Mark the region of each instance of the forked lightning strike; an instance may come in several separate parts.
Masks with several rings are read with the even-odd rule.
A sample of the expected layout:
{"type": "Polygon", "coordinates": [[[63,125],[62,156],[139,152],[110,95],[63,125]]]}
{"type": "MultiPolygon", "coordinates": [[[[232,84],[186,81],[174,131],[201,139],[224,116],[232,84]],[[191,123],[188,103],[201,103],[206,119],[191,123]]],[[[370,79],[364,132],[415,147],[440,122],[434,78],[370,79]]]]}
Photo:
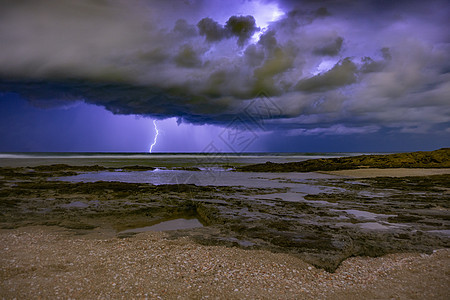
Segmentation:
{"type": "Polygon", "coordinates": [[[156,120],[153,120],[153,122],[155,130],[155,134],[153,143],[151,144],[149,152],[152,153],[152,150],[156,143],[157,143],[157,139],[159,132],[157,127],[156,120]]]}

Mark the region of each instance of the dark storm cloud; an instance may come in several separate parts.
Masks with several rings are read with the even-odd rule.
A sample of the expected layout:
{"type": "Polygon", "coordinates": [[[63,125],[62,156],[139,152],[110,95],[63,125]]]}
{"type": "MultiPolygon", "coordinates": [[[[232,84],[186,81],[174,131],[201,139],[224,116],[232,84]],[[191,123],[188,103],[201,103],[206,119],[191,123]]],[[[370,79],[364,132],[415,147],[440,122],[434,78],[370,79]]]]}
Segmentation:
{"type": "Polygon", "coordinates": [[[254,33],[260,30],[256,25],[255,20],[253,16],[247,15],[249,16],[234,16],[230,17],[226,23],[225,28],[232,36],[238,37],[238,45],[243,46],[246,41],[252,37],[254,33]]]}
{"type": "Polygon", "coordinates": [[[258,42],[258,44],[264,46],[262,47],[268,50],[271,51],[277,47],[278,45],[276,37],[276,31],[274,30],[269,30],[260,36],[260,38],[258,42]]]}
{"type": "Polygon", "coordinates": [[[357,66],[348,58],[346,58],[337,64],[331,69],[323,74],[320,74],[306,79],[300,80],[296,86],[297,90],[309,92],[325,91],[352,84],[356,82],[357,74],[357,66]]]}
{"type": "Polygon", "coordinates": [[[197,23],[197,26],[199,30],[200,35],[205,36],[206,40],[210,42],[220,41],[221,40],[227,37],[227,32],[224,27],[217,22],[210,18],[204,18],[197,23]]]}
{"type": "Polygon", "coordinates": [[[208,115],[208,113],[215,114],[225,110],[226,106],[223,106],[218,103],[209,103],[206,98],[197,97],[194,99],[187,99],[187,97],[178,91],[172,91],[172,93],[156,88],[126,84],[103,82],[68,80],[48,80],[44,81],[34,80],[23,81],[3,80],[0,83],[0,89],[8,92],[17,93],[31,101],[31,103],[38,107],[64,106],[73,101],[83,100],[84,102],[102,106],[115,114],[128,114],[151,115],[158,118],[162,118],[180,116],[185,116],[187,120],[191,120],[196,123],[215,122],[226,121],[230,116],[224,117],[218,121],[208,115]],[[198,107],[193,106],[191,101],[195,101],[198,107]]]}
{"type": "Polygon", "coordinates": [[[200,35],[204,36],[208,42],[215,42],[220,41],[226,38],[236,37],[238,38],[237,42],[239,46],[243,46],[253,35],[253,34],[261,29],[257,27],[255,20],[253,16],[247,15],[249,16],[231,16],[226,23],[225,26],[220,25],[219,23],[210,18],[205,18],[199,21],[197,25],[200,35]]]}
{"type": "Polygon", "coordinates": [[[252,121],[243,109],[253,102],[254,98],[264,92],[279,112],[276,116],[261,113],[252,119],[264,120],[268,128],[292,130],[297,134],[323,134],[328,130],[334,134],[362,132],[371,133],[381,127],[401,131],[425,131],[450,122],[448,99],[450,92],[450,48],[447,30],[449,6],[445,1],[277,1],[263,0],[241,1],[197,0],[176,2],[151,0],[111,1],[83,0],[47,0],[25,1],[0,0],[0,92],[18,93],[36,105],[47,106],[81,100],[105,107],[114,113],[139,114],[158,117],[179,117],[188,122],[226,124],[236,117],[252,121]],[[286,14],[274,20],[277,5],[286,14]]]}

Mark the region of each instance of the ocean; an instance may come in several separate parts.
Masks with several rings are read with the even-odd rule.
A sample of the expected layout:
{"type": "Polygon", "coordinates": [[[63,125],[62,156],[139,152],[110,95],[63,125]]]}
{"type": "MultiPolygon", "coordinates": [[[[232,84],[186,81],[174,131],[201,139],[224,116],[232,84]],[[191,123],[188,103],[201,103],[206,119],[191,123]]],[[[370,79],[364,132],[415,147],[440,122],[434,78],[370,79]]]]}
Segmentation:
{"type": "Polygon", "coordinates": [[[25,152],[21,153],[0,153],[0,167],[20,167],[55,164],[82,165],[100,165],[108,167],[119,167],[125,165],[138,165],[151,166],[159,168],[186,167],[210,168],[221,167],[228,165],[236,166],[250,164],[264,163],[268,161],[276,163],[280,163],[300,161],[311,159],[350,156],[365,154],[370,153],[324,153],[320,152],[314,153],[226,153],[219,152],[211,153],[107,153],[97,152],[93,153],[87,152],[25,152]]]}

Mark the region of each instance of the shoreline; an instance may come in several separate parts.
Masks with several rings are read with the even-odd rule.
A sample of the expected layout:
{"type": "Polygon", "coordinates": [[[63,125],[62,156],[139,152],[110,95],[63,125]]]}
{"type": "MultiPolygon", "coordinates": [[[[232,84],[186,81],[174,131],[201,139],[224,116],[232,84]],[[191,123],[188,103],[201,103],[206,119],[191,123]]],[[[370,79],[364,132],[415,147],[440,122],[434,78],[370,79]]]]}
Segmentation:
{"type": "Polygon", "coordinates": [[[399,177],[422,176],[441,175],[450,174],[450,168],[443,168],[439,169],[435,168],[388,168],[384,169],[378,168],[367,168],[363,169],[340,170],[334,171],[317,171],[316,173],[348,177],[357,178],[363,178],[386,177],[399,177]]]}
{"type": "Polygon", "coordinates": [[[0,230],[0,240],[4,241],[0,249],[0,294],[6,298],[52,298],[57,297],[81,299],[88,297],[100,298],[123,297],[174,299],[181,295],[186,298],[240,299],[245,298],[261,299],[276,298],[328,299],[389,298],[403,299],[420,298],[446,299],[449,292],[450,280],[447,275],[450,271],[450,249],[441,249],[430,255],[415,253],[405,253],[389,254],[378,258],[354,257],[346,259],[334,274],[318,269],[291,255],[260,250],[245,250],[234,247],[200,245],[185,237],[170,240],[167,234],[158,232],[147,232],[128,238],[103,238],[93,235],[77,236],[59,228],[39,226],[0,230]]]}

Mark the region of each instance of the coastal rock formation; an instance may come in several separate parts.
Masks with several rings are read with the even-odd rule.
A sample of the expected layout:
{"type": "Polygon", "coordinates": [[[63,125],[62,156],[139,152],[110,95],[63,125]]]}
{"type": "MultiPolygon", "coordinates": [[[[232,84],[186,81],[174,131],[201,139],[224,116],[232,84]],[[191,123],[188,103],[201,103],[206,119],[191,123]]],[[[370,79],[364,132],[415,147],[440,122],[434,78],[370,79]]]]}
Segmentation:
{"type": "Polygon", "coordinates": [[[450,148],[443,148],[438,150],[425,152],[400,153],[384,155],[364,155],[349,157],[313,159],[299,162],[279,163],[266,162],[265,164],[259,164],[244,166],[236,168],[236,171],[249,172],[303,172],[326,171],[344,170],[366,168],[450,168],[450,148]]]}

